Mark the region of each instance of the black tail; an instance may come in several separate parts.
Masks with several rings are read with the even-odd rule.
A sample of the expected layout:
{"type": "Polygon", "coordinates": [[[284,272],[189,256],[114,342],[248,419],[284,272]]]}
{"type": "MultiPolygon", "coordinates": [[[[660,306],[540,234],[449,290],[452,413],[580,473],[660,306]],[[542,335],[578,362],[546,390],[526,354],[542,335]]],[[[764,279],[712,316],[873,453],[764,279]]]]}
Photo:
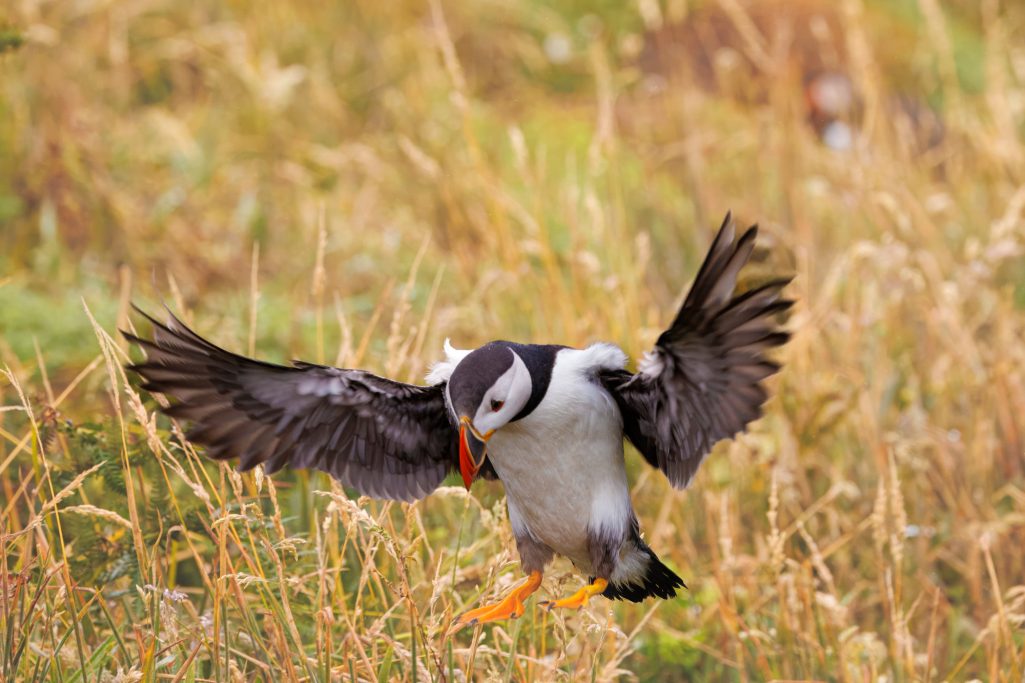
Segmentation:
{"type": "Polygon", "coordinates": [[[687,588],[682,579],[662,563],[650,548],[638,539],[636,542],[638,550],[647,556],[647,564],[643,574],[631,581],[619,583],[610,583],[602,595],[610,599],[622,599],[634,602],[640,602],[649,597],[657,597],[663,599],[676,598],[678,588],[687,588]]]}

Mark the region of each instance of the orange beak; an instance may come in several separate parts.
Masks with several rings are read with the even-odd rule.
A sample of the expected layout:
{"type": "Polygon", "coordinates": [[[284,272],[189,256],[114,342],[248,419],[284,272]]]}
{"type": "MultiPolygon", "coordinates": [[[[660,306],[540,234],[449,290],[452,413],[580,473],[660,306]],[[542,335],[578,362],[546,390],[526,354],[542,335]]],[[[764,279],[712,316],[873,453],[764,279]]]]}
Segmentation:
{"type": "Polygon", "coordinates": [[[481,437],[471,425],[469,418],[463,417],[460,421],[460,470],[465,487],[469,490],[473,481],[481,467],[486,456],[486,448],[488,435],[481,437]]]}

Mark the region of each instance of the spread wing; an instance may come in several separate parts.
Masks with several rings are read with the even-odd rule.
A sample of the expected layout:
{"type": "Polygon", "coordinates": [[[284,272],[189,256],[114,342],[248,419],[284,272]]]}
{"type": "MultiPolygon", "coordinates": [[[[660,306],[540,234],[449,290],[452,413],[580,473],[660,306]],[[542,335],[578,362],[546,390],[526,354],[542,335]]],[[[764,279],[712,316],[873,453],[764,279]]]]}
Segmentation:
{"type": "Polygon", "coordinates": [[[439,485],[450,469],[458,468],[458,436],[447,418],[443,384],[426,387],[404,384],[361,371],[296,362],[290,367],[256,361],[221,349],[196,334],[173,315],[165,326],[141,311],[153,324],[153,340],[122,333],[146,351],[146,362],[128,366],[145,380],[142,388],[178,399],[165,413],[192,421],[188,439],[207,446],[208,456],[218,459],[239,458],[242,471],[263,463],[270,474],[287,464],[296,468],[316,468],[368,496],[409,501],[424,497],[439,485]]]}
{"type": "Polygon", "coordinates": [[[781,291],[790,279],[777,279],[738,296],[733,296],[737,277],[752,253],[758,228],[750,227],[739,239],[735,239],[734,222],[728,214],[674,322],[657,340],[654,349],[646,355],[636,376],[624,370],[602,373],[601,382],[615,398],[623,416],[625,434],[650,464],[662,470],[674,487],[683,488],[690,482],[702,461],[717,441],[733,436],[759,417],[768,394],[760,382],[779,370],[779,365],[768,359],[766,353],[788,341],[789,334],[781,330],[775,318],[794,303],[781,298],[781,291]]]}

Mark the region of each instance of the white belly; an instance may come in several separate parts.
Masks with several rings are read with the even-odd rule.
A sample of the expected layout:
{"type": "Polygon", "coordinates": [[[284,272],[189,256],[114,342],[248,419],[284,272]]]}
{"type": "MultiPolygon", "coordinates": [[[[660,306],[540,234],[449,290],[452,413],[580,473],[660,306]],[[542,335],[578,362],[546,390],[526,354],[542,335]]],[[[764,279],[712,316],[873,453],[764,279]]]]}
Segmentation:
{"type": "Polygon", "coordinates": [[[566,350],[559,353],[548,390],[543,400],[531,414],[498,430],[488,443],[489,456],[506,489],[511,523],[517,536],[528,533],[571,561],[584,571],[592,570],[588,549],[588,529],[625,529],[632,516],[624,463],[621,415],[614,401],[601,386],[582,374],[587,351],[566,350]]]}

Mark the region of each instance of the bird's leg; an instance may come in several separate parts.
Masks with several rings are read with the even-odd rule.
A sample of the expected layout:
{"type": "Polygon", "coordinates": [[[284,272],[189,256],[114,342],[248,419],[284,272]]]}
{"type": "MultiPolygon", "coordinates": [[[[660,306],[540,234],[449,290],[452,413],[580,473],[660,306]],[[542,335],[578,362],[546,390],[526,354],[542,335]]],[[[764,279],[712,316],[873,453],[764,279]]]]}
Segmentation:
{"type": "Polygon", "coordinates": [[[460,615],[453,625],[457,629],[467,625],[472,625],[521,616],[525,612],[524,600],[538,589],[542,580],[542,571],[532,571],[526,580],[515,588],[503,599],[497,603],[483,606],[460,615]]]}
{"type": "Polygon", "coordinates": [[[583,587],[569,597],[554,601],[546,601],[539,603],[539,606],[545,608],[550,611],[555,608],[571,608],[578,609],[587,604],[590,598],[603,592],[608,587],[608,580],[601,578],[595,578],[591,584],[583,587]]]}

